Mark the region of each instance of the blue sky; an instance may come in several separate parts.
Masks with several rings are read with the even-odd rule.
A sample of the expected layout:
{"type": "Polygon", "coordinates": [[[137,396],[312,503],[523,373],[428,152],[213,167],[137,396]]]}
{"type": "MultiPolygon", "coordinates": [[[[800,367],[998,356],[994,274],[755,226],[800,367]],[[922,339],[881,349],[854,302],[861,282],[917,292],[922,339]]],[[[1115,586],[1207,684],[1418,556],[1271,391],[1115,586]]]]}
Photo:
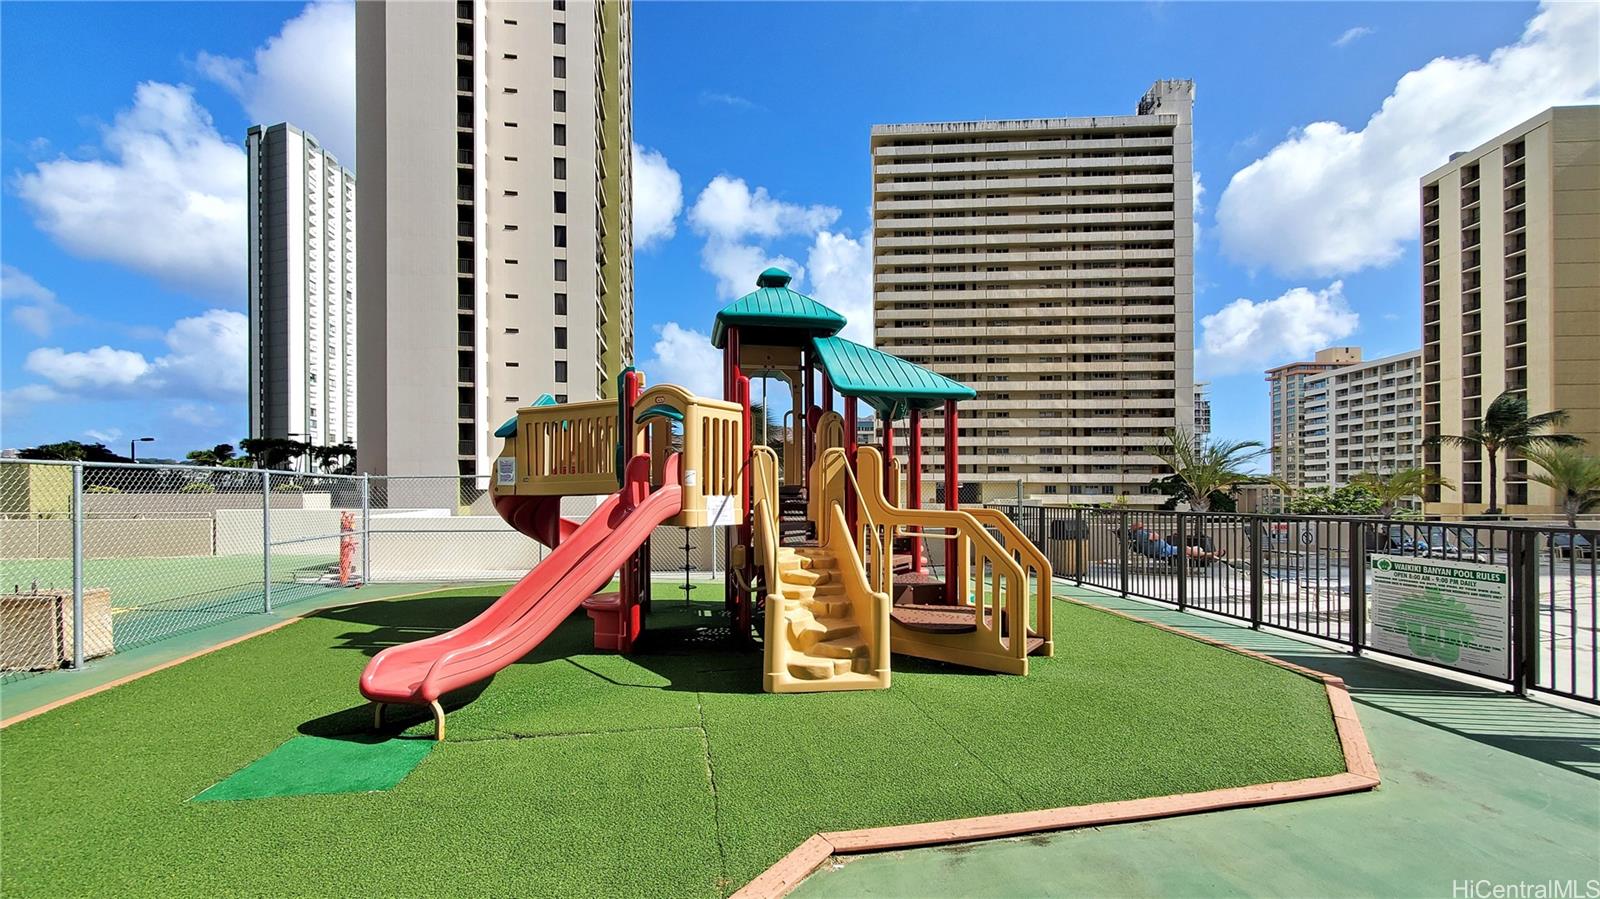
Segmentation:
{"type": "MultiPolygon", "coordinates": [[[[1216,432],[1234,438],[1266,437],[1263,370],[1329,343],[1362,344],[1370,357],[1415,348],[1420,340],[1415,224],[1416,178],[1461,150],[1557,102],[1594,101],[1600,76],[1596,6],[1514,4],[936,4],[638,2],[634,10],[635,140],[644,154],[636,187],[641,246],[636,259],[637,353],[653,380],[694,379],[714,311],[768,260],[795,266],[804,289],[863,319],[868,306],[869,126],[882,122],[1129,113],[1153,79],[1176,76],[1197,81],[1195,164],[1204,189],[1197,262],[1199,374],[1212,380],[1216,432]]],[[[353,165],[348,7],[245,3],[6,3],[0,23],[0,257],[5,265],[1,381],[7,403],[0,444],[19,447],[54,439],[156,435],[153,453],[169,455],[243,435],[243,154],[233,156],[252,120],[286,118],[304,124],[353,165]],[[305,83],[298,59],[322,61],[330,83],[305,83]]]]}

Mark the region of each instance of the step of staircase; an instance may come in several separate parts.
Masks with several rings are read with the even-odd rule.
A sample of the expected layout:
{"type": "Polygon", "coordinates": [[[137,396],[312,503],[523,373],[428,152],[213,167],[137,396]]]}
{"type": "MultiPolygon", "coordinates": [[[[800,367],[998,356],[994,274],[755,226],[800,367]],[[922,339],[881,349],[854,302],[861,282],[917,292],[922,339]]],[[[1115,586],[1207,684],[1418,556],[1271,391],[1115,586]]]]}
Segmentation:
{"type": "Polygon", "coordinates": [[[852,660],[847,658],[820,657],[807,654],[803,654],[790,661],[788,666],[790,674],[795,677],[810,680],[823,680],[839,675],[851,673],[853,666],[852,660]]]}

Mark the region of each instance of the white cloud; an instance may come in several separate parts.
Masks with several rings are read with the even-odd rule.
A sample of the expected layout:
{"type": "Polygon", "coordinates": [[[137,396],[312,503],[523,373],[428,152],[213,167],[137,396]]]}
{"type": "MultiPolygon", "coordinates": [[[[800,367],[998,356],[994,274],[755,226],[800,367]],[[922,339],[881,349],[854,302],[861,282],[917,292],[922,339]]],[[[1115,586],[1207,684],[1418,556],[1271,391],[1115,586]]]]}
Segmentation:
{"type": "Polygon", "coordinates": [[[355,168],[355,5],[347,2],[312,2],[286,23],[279,32],[255,51],[252,62],[203,52],[196,59],[201,72],[233,93],[250,117],[259,124],[273,124],[287,120],[314,135],[348,167],[355,168]]]}
{"type": "Polygon", "coordinates": [[[169,411],[171,417],[181,422],[203,428],[212,428],[223,424],[223,419],[218,410],[213,404],[185,402],[174,405],[169,411]]]}
{"type": "Polygon", "coordinates": [[[103,346],[84,351],[69,352],[53,346],[35,349],[25,358],[24,369],[49,381],[50,386],[70,393],[91,390],[119,396],[133,395],[198,396],[237,400],[245,390],[247,374],[247,320],[243,314],[214,308],[199,316],[181,319],[164,336],[169,352],[152,360],[140,352],[103,346]]]}
{"type": "Polygon", "coordinates": [[[812,282],[812,297],[844,315],[848,322],[842,336],[867,345],[873,344],[871,265],[870,238],[853,239],[843,233],[833,233],[825,230],[818,233],[807,257],[807,266],[812,282]]]}
{"type": "Polygon", "coordinates": [[[132,351],[115,349],[109,346],[101,346],[87,351],[69,352],[53,347],[38,348],[29,353],[24,364],[25,369],[50,381],[56,386],[69,390],[120,388],[130,387],[151,372],[152,366],[142,354],[132,351]]]}
{"type": "Polygon", "coordinates": [[[1202,182],[1202,176],[1199,170],[1192,171],[1192,185],[1193,207],[1194,215],[1199,216],[1205,209],[1203,198],[1206,190],[1202,182]]]}
{"type": "Polygon", "coordinates": [[[42,384],[30,384],[0,392],[0,416],[9,417],[20,416],[35,406],[56,403],[63,398],[59,392],[50,386],[42,384]]]}
{"type": "Polygon", "coordinates": [[[726,92],[702,91],[699,96],[699,100],[702,105],[723,105],[743,110],[765,108],[744,97],[726,92]]]}
{"type": "Polygon", "coordinates": [[[1243,298],[1237,299],[1217,312],[1200,319],[1201,343],[1197,361],[1205,376],[1218,376],[1265,368],[1310,355],[1353,333],[1359,325],[1359,316],[1345,301],[1342,282],[1334,281],[1325,290],[1315,291],[1296,286],[1277,298],[1258,302],[1243,298]]]}
{"type": "Polygon", "coordinates": [[[109,443],[120,438],[123,432],[115,427],[103,430],[97,429],[88,429],[83,432],[84,436],[100,443],[109,443]]]}
{"type": "Polygon", "coordinates": [[[21,327],[40,337],[48,337],[57,326],[71,325],[83,319],[58,300],[55,293],[24,272],[8,264],[0,264],[0,301],[10,308],[12,319],[21,327]]]}
{"type": "Polygon", "coordinates": [[[1375,33],[1375,29],[1368,26],[1355,26],[1346,30],[1332,42],[1333,46],[1341,48],[1361,38],[1375,33]]]}
{"type": "Polygon", "coordinates": [[[676,219],[682,209],[683,197],[681,178],[660,152],[646,149],[635,143],[632,148],[633,247],[637,250],[644,249],[658,241],[670,240],[676,234],[676,219]]]}
{"type": "Polygon", "coordinates": [[[194,101],[191,88],[147,81],[136,88],[133,106],[119,114],[102,138],[106,158],[79,160],[60,157],[15,177],[16,190],[33,212],[37,226],[73,254],[126,266],[181,290],[238,299],[244,293],[246,222],[245,178],[246,158],[239,146],[219,135],[208,112],[194,101]]]}
{"type": "Polygon", "coordinates": [[[762,247],[731,242],[713,236],[702,248],[702,268],[716,278],[719,298],[733,299],[755,290],[757,274],[770,266],[786,270],[794,279],[791,285],[798,289],[798,283],[805,273],[805,269],[793,259],[781,254],[770,253],[762,247]]]}
{"type": "Polygon", "coordinates": [[[652,348],[652,358],[645,362],[643,368],[652,384],[677,384],[700,396],[718,397],[722,396],[722,353],[711,344],[710,335],[680,326],[677,322],[670,321],[657,327],[657,338],[652,348]]]}
{"type": "Polygon", "coordinates": [[[1445,162],[1450,152],[1470,148],[1552,105],[1591,102],[1600,96],[1600,3],[1552,3],[1543,6],[1516,43],[1496,50],[1485,60],[1474,56],[1437,58],[1400,78],[1393,91],[1362,129],[1352,131],[1331,120],[1308,124],[1231,178],[1214,216],[1226,254],[1239,263],[1288,275],[1307,274],[1329,276],[1392,263],[1418,231],[1418,178],[1445,162]]]}
{"type": "Polygon", "coordinates": [[[690,222],[698,232],[730,243],[740,241],[749,236],[772,238],[788,234],[811,234],[834,223],[841,214],[839,209],[823,205],[801,206],[772,198],[764,187],[759,186],[752,192],[744,180],[718,174],[701,193],[689,214],[690,222]]]}

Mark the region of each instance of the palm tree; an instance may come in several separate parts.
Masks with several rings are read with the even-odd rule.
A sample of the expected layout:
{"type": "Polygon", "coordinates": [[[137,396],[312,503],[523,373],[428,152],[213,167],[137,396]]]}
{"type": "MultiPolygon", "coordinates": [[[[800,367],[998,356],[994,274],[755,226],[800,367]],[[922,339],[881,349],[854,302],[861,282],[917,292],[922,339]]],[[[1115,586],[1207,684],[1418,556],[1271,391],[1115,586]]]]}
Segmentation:
{"type": "Polygon", "coordinates": [[[1478,423],[1466,435],[1436,435],[1425,440],[1430,445],[1447,444],[1473,450],[1475,455],[1487,454],[1489,499],[1485,514],[1498,514],[1498,475],[1499,455],[1502,450],[1524,454],[1531,450],[1556,446],[1574,446],[1582,443],[1583,439],[1574,435],[1544,432],[1566,423],[1569,415],[1563,410],[1555,410],[1532,416],[1528,414],[1527,402],[1522,396],[1507,390],[1493,400],[1478,423]]]}
{"type": "Polygon", "coordinates": [[[1208,511],[1212,495],[1218,492],[1230,492],[1242,484],[1280,483],[1272,477],[1257,475],[1245,470],[1247,464],[1269,451],[1260,441],[1211,441],[1198,439],[1185,428],[1167,431],[1165,445],[1153,448],[1149,451],[1167,465],[1187,490],[1191,508],[1200,512],[1208,511]]]}
{"type": "Polygon", "coordinates": [[[1526,479],[1547,486],[1560,496],[1568,526],[1575,528],[1577,515],[1600,507],[1600,457],[1584,453],[1574,445],[1559,445],[1534,448],[1523,453],[1526,458],[1542,469],[1544,473],[1529,473],[1526,479]]]}
{"type": "Polygon", "coordinates": [[[1350,483],[1370,492],[1380,502],[1376,514],[1384,518],[1392,517],[1400,501],[1409,497],[1422,497],[1427,487],[1436,485],[1453,490],[1453,483],[1421,467],[1410,467],[1383,474],[1366,472],[1354,476],[1350,483]]]}

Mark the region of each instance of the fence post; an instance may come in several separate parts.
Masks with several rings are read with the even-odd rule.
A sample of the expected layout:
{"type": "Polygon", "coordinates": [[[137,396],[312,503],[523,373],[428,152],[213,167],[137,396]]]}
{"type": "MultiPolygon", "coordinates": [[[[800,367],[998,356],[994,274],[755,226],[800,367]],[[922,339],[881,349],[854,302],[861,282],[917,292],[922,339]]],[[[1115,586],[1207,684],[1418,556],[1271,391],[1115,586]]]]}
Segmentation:
{"type": "Polygon", "coordinates": [[[269,614],[272,610],[271,587],[272,583],[271,576],[271,470],[262,470],[263,490],[263,512],[262,516],[263,538],[262,542],[263,556],[263,612],[269,614]]]}
{"type": "Polygon", "coordinates": [[[1086,509],[1079,508],[1073,510],[1075,528],[1070,533],[1070,544],[1075,546],[1076,563],[1073,567],[1075,584],[1081,588],[1089,562],[1089,556],[1092,551],[1092,543],[1089,530],[1089,523],[1086,509]]]}
{"type": "Polygon", "coordinates": [[[1508,530],[1509,546],[1508,555],[1512,610],[1510,625],[1513,663],[1513,687],[1517,695],[1526,695],[1529,690],[1538,686],[1541,642],[1538,614],[1538,531],[1531,529],[1508,530]]]}
{"type": "Polygon", "coordinates": [[[1347,563],[1347,575],[1349,582],[1350,609],[1349,618],[1351,649],[1353,654],[1360,655],[1364,646],[1366,603],[1366,586],[1365,582],[1367,565],[1365,539],[1367,522],[1352,519],[1349,523],[1348,538],[1350,546],[1347,563]]]}
{"type": "Polygon", "coordinates": [[[1128,511],[1122,510],[1119,516],[1119,542],[1120,546],[1119,587],[1121,595],[1126,598],[1129,593],[1130,537],[1128,511]]]}
{"type": "Polygon", "coordinates": [[[1177,609],[1182,612],[1187,606],[1187,573],[1189,566],[1187,551],[1188,544],[1187,535],[1186,518],[1183,512],[1176,512],[1177,526],[1176,534],[1178,549],[1177,566],[1178,570],[1177,583],[1177,609]]]}
{"type": "Polygon", "coordinates": [[[361,518],[362,535],[361,539],[362,557],[362,569],[361,580],[363,587],[370,581],[370,482],[368,474],[363,473],[361,483],[361,518]]]}
{"type": "Polygon", "coordinates": [[[1259,629],[1263,619],[1263,542],[1265,538],[1265,530],[1259,518],[1253,518],[1250,523],[1251,533],[1249,560],[1250,588],[1250,620],[1252,628],[1259,629]]]}
{"type": "Polygon", "coordinates": [[[73,610],[72,667],[74,671],[81,671],[84,666],[84,586],[83,560],[84,552],[83,463],[76,463],[72,469],[72,600],[73,610]]]}

